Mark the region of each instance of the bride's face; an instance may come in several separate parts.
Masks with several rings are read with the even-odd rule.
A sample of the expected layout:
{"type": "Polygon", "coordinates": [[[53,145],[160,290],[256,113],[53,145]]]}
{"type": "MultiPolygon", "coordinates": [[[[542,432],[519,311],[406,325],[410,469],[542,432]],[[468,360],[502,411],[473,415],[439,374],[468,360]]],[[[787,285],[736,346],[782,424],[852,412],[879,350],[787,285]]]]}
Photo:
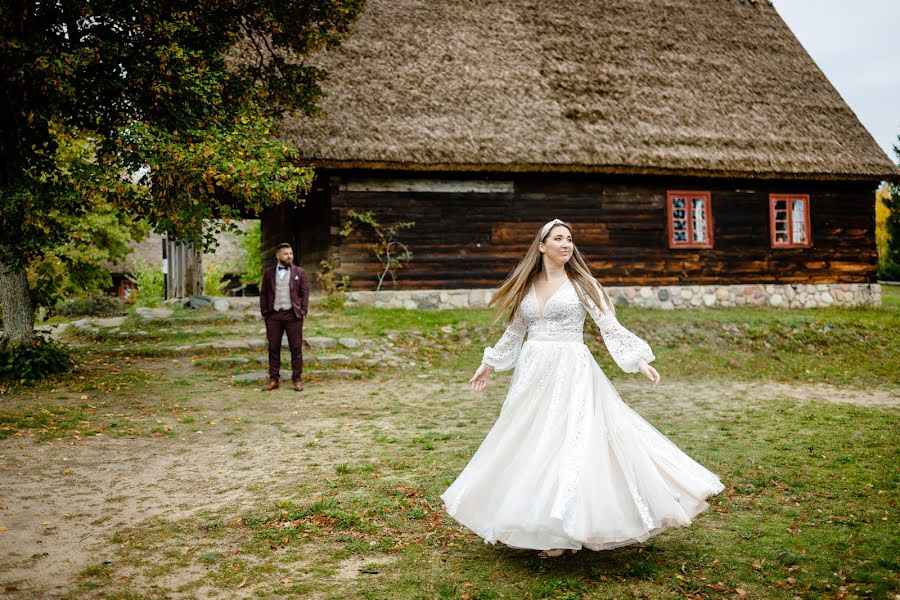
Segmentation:
{"type": "Polygon", "coordinates": [[[572,255],[574,245],[571,233],[567,227],[561,225],[557,225],[551,229],[548,235],[540,245],[540,249],[543,253],[544,258],[558,265],[563,265],[569,261],[572,255]]]}

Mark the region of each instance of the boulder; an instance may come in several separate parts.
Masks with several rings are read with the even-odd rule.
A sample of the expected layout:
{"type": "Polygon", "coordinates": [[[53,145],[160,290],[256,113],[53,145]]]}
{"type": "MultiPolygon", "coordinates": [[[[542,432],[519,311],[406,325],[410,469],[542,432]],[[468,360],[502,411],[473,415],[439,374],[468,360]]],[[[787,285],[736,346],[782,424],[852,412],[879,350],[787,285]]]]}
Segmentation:
{"type": "Polygon", "coordinates": [[[328,337],[309,337],[304,339],[306,343],[310,348],[319,349],[335,348],[338,343],[336,339],[328,337]]]}
{"type": "Polygon", "coordinates": [[[173,309],[166,307],[159,307],[155,308],[145,307],[138,307],[135,311],[141,318],[146,320],[167,319],[173,315],[173,309]]]}

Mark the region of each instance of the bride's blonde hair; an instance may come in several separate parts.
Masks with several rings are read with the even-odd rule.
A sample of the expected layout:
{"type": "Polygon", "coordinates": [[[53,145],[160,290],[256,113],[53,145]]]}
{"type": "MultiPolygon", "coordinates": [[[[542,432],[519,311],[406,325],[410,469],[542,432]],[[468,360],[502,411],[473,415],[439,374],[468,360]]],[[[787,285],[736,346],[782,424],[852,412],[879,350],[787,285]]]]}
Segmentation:
{"type": "MultiPolygon", "coordinates": [[[[554,227],[562,226],[572,231],[571,225],[558,219],[553,219],[538,230],[525,256],[495,293],[488,305],[498,310],[498,319],[507,312],[506,324],[512,321],[519,306],[537,275],[543,270],[543,262],[539,244],[544,242],[554,227]]],[[[614,306],[606,292],[593,276],[587,263],[575,244],[573,242],[571,259],[565,264],[566,273],[583,305],[588,306],[588,299],[605,310],[614,310],[614,306]]]]}

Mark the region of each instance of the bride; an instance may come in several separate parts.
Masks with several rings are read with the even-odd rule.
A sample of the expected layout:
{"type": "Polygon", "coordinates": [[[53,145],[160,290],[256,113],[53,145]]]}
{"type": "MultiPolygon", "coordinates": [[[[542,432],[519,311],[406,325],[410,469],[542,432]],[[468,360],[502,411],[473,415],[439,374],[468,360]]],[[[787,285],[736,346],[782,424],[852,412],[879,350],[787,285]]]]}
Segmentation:
{"type": "Polygon", "coordinates": [[[641,372],[656,387],[661,377],[649,363],[655,359],[648,345],[617,322],[612,302],[591,274],[588,265],[573,242],[570,225],[557,219],[542,226],[526,255],[490,301],[501,314],[509,309],[506,331],[493,348],[485,348],[483,361],[471,380],[473,390],[480,391],[487,385],[490,372],[515,368],[508,392],[496,422],[467,466],[441,497],[449,515],[491,544],[499,541],[511,547],[540,550],[543,558],[581,549],[603,550],[643,541],[671,527],[689,525],[694,517],[708,507],[706,499],[724,489],[717,476],[689,457],[623,402],[583,342],[582,329],[586,313],[594,320],[613,359],[626,373],[641,372]]]}

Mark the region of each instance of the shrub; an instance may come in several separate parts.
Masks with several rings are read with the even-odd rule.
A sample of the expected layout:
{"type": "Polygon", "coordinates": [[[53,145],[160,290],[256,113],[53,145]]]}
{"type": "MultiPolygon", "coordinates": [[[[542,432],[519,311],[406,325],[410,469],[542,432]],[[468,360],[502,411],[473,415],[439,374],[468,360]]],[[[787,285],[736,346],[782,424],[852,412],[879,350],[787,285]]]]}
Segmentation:
{"type": "Polygon", "coordinates": [[[66,371],[72,367],[73,363],[70,349],[56,342],[37,335],[32,341],[12,343],[4,339],[0,341],[0,380],[25,381],[37,380],[49,375],[66,371]]]}
{"type": "Polygon", "coordinates": [[[248,223],[244,229],[240,238],[239,243],[243,253],[243,257],[241,265],[240,282],[245,285],[260,285],[262,277],[261,232],[260,220],[253,220],[248,223]]]}
{"type": "Polygon", "coordinates": [[[72,298],[58,304],[55,309],[55,313],[59,315],[69,317],[92,316],[100,316],[123,313],[123,302],[119,298],[111,296],[94,294],[72,298]]]}
{"type": "Polygon", "coordinates": [[[130,280],[135,283],[137,287],[137,291],[132,293],[136,293],[137,297],[136,303],[143,306],[152,306],[157,304],[164,299],[165,277],[161,270],[150,267],[146,262],[141,255],[136,253],[135,258],[135,265],[127,275],[130,280]]]}
{"type": "Polygon", "coordinates": [[[224,296],[227,283],[225,278],[228,273],[228,269],[224,266],[212,260],[206,260],[203,264],[203,273],[204,271],[203,285],[204,295],[211,296],[224,296]]]}

